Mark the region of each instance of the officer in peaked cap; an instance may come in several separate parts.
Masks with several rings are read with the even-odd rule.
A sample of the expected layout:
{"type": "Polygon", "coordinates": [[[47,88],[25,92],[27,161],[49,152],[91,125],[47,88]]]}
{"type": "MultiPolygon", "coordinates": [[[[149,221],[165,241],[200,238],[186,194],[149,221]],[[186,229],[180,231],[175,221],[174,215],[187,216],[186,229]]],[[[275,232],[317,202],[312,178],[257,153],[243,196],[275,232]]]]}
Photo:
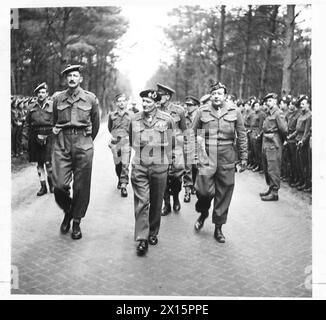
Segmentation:
{"type": "Polygon", "coordinates": [[[80,221],[85,216],[89,202],[90,196],[91,177],[93,154],[93,142],[98,132],[100,123],[99,118],[99,111],[98,100],[94,94],[83,89],[80,86],[83,80],[81,72],[81,65],[69,65],[62,71],[62,75],[66,77],[68,89],[57,93],[53,99],[53,122],[54,126],[53,131],[54,135],[52,159],[53,169],[53,178],[55,199],[60,208],[64,211],[64,218],[60,228],[61,232],[65,235],[70,229],[72,219],[73,221],[71,238],[75,240],[80,239],[82,235],[80,227],[80,221]],[[73,196],[70,198],[70,184],[73,179],[73,196]]]}
{"type": "Polygon", "coordinates": [[[139,93],[142,99],[143,111],[136,113],[132,119],[130,129],[130,141],[135,153],[132,162],[131,181],[134,193],[135,231],[134,236],[137,243],[137,255],[144,255],[148,249],[148,244],[155,246],[158,242],[158,235],[160,227],[162,202],[167,181],[167,174],[169,165],[173,160],[173,148],[172,144],[173,130],[173,120],[170,115],[158,109],[157,104],[161,98],[160,94],[156,90],[148,89],[139,93]]]}
{"type": "Polygon", "coordinates": [[[37,99],[30,107],[26,116],[26,121],[28,141],[29,161],[32,162],[37,162],[37,170],[41,186],[41,189],[38,191],[37,196],[41,196],[47,193],[46,178],[45,169],[47,174],[47,179],[49,187],[49,191],[53,193],[52,169],[51,160],[52,137],[53,117],[53,103],[48,98],[48,86],[44,81],[34,89],[34,94],[37,95],[37,99]]]}
{"type": "Polygon", "coordinates": [[[260,193],[261,200],[266,201],[278,201],[278,191],[280,187],[281,164],[282,156],[282,145],[287,133],[287,125],[284,114],[277,106],[278,97],[276,93],[267,93],[263,99],[267,106],[267,113],[263,125],[262,159],[266,182],[268,186],[268,191],[260,193]]]}
{"type": "Polygon", "coordinates": [[[129,182],[129,168],[131,152],[129,141],[129,130],[131,119],[133,115],[132,111],[127,109],[127,98],[124,93],[120,93],[115,96],[114,101],[116,106],[116,110],[110,113],[108,119],[108,129],[111,135],[109,146],[112,152],[114,160],[116,174],[118,178],[118,184],[117,188],[121,190],[121,197],[127,197],[127,186],[129,182]]]}
{"type": "Polygon", "coordinates": [[[235,162],[235,155],[234,142],[237,136],[238,147],[241,164],[241,171],[245,170],[247,162],[247,142],[243,119],[240,112],[233,103],[227,102],[227,87],[219,82],[211,86],[211,100],[212,104],[210,106],[202,107],[197,111],[192,128],[195,134],[204,138],[205,144],[205,157],[198,170],[195,187],[197,196],[196,211],[201,214],[195,224],[195,230],[198,231],[203,227],[205,219],[208,218],[211,202],[214,198],[214,204],[212,218],[213,225],[215,223],[214,237],[218,242],[225,243],[225,238],[222,232],[222,225],[226,223],[230,204],[234,188],[235,162]]]}
{"type": "Polygon", "coordinates": [[[186,121],[188,134],[188,138],[187,147],[185,150],[186,161],[185,164],[185,172],[183,176],[183,182],[185,189],[184,202],[190,202],[191,198],[191,193],[195,194],[194,184],[196,179],[197,171],[197,167],[196,163],[197,159],[197,154],[195,136],[191,130],[192,124],[194,120],[196,112],[201,102],[195,97],[190,95],[185,98],[186,110],[185,117],[186,115],[186,121]]]}
{"type": "Polygon", "coordinates": [[[173,209],[175,212],[179,212],[181,208],[179,196],[182,186],[182,178],[185,168],[185,162],[184,151],[187,147],[187,137],[183,135],[187,128],[184,108],[171,102],[171,98],[175,91],[167,86],[157,83],[157,89],[161,96],[160,107],[159,105],[160,110],[166,112],[172,116],[175,126],[175,135],[174,139],[175,149],[174,148],[175,156],[175,160],[173,164],[169,169],[167,186],[164,197],[164,206],[162,210],[162,216],[168,215],[171,211],[170,196],[173,195],[173,209]]]}
{"type": "Polygon", "coordinates": [[[204,106],[208,103],[210,103],[210,94],[206,94],[200,98],[200,105],[203,106],[204,106]]]}

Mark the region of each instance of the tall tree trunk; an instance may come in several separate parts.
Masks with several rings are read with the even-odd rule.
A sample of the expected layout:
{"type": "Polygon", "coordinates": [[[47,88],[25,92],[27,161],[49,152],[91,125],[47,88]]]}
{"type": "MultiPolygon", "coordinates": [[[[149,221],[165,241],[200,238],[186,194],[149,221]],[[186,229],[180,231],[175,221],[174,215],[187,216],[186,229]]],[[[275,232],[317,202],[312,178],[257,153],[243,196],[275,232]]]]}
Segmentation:
{"type": "Polygon", "coordinates": [[[285,42],[284,58],[283,63],[282,86],[282,92],[286,95],[291,93],[291,81],[293,61],[293,45],[295,25],[295,5],[287,5],[287,14],[285,18],[286,27],[285,42]]]}
{"type": "Polygon", "coordinates": [[[272,15],[270,20],[271,20],[270,28],[269,33],[270,34],[267,39],[267,45],[266,50],[265,59],[261,75],[261,79],[259,95],[261,98],[266,92],[266,86],[268,70],[270,65],[270,61],[272,50],[272,43],[275,35],[277,23],[276,20],[278,12],[279,6],[280,5],[274,5],[272,15]]]}
{"type": "Polygon", "coordinates": [[[218,45],[217,67],[217,80],[221,82],[222,76],[223,55],[224,53],[224,39],[225,25],[226,9],[225,11],[226,6],[222,4],[221,9],[221,19],[219,32],[218,45]]]}
{"type": "Polygon", "coordinates": [[[243,57],[241,74],[239,88],[239,98],[242,99],[245,92],[246,81],[246,77],[248,68],[249,54],[251,39],[252,19],[252,5],[248,5],[247,22],[247,30],[245,44],[244,56],[243,57]]]}

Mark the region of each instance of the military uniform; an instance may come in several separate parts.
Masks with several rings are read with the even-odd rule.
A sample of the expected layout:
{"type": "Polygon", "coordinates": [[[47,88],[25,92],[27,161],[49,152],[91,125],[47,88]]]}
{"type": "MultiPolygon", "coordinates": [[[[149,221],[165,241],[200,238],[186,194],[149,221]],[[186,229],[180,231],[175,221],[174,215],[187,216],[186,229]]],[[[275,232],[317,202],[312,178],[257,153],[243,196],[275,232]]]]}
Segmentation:
{"type": "Polygon", "coordinates": [[[64,210],[65,214],[71,218],[79,219],[84,217],[89,203],[90,193],[93,151],[93,142],[99,130],[99,113],[98,100],[94,94],[85,90],[79,87],[70,95],[69,89],[56,94],[53,105],[53,122],[54,126],[53,151],[52,158],[55,201],[64,210]],[[70,185],[73,176],[73,195],[71,199],[70,195],[70,185]]]}
{"type": "Polygon", "coordinates": [[[129,130],[132,117],[134,113],[131,111],[126,109],[122,111],[117,110],[109,114],[108,125],[108,129],[112,136],[112,139],[110,143],[110,147],[113,155],[115,165],[115,169],[119,182],[117,187],[126,187],[129,182],[129,168],[131,152],[129,141],[129,130]]]}
{"type": "MultiPolygon", "coordinates": [[[[131,181],[134,192],[135,230],[134,237],[136,241],[143,241],[147,246],[147,239],[151,238],[156,239],[156,242],[150,244],[156,244],[160,227],[161,213],[164,191],[166,187],[168,168],[172,161],[173,152],[172,154],[173,119],[167,114],[157,109],[147,118],[144,112],[138,112],[132,119],[130,129],[130,141],[135,153],[132,162],[131,181]]],[[[148,90],[141,93],[141,96],[146,96],[153,91],[148,90]]]]}
{"type": "Polygon", "coordinates": [[[296,156],[298,167],[298,181],[295,186],[300,190],[310,187],[309,168],[309,142],[311,126],[311,120],[312,118],[310,110],[306,112],[301,112],[297,120],[296,125],[296,129],[290,136],[290,138],[294,138],[296,143],[296,156]],[[302,143],[301,145],[299,144],[300,140],[302,143]]]}
{"type": "MultiPolygon", "coordinates": [[[[184,133],[187,129],[185,114],[185,112],[182,107],[168,101],[168,102],[159,106],[160,110],[169,114],[173,118],[175,131],[174,140],[174,156],[175,158],[173,166],[170,167],[168,174],[168,179],[166,189],[164,196],[164,203],[165,205],[162,211],[162,215],[165,215],[171,212],[170,197],[172,194],[174,202],[173,207],[175,211],[179,211],[181,206],[178,197],[182,187],[182,177],[185,171],[185,161],[184,148],[187,148],[187,139],[184,135],[184,133]]],[[[157,83],[158,91],[168,92],[171,96],[174,91],[167,87],[157,83]]]]}
{"type": "Polygon", "coordinates": [[[248,159],[248,169],[254,168],[253,167],[253,154],[251,137],[250,133],[250,129],[253,115],[254,115],[254,112],[250,109],[248,109],[244,111],[243,116],[244,122],[244,126],[246,131],[247,137],[247,141],[248,159]]]}
{"type": "Polygon", "coordinates": [[[212,198],[214,201],[212,220],[215,225],[221,225],[226,223],[234,186],[235,165],[236,157],[234,143],[237,135],[239,157],[242,160],[247,161],[247,139],[242,116],[240,112],[233,103],[225,103],[221,108],[216,109],[212,106],[202,107],[198,110],[192,127],[196,135],[202,134],[205,140],[205,147],[208,160],[203,163],[203,159],[198,154],[199,168],[195,186],[198,200],[196,204],[196,210],[201,213],[201,216],[204,220],[208,215],[208,211],[210,207],[212,198]]]}
{"type": "MultiPolygon", "coordinates": [[[[279,110],[278,106],[274,106],[273,108],[267,111],[266,117],[263,124],[263,143],[262,147],[263,165],[265,176],[265,180],[270,189],[265,193],[261,193],[262,200],[269,200],[269,198],[273,198],[273,200],[278,200],[278,191],[280,187],[280,178],[281,170],[282,152],[283,140],[286,135],[287,131],[287,126],[283,112],[279,110]]],[[[270,96],[276,99],[277,95],[273,94],[265,96],[264,100],[268,99],[270,96]]]]}

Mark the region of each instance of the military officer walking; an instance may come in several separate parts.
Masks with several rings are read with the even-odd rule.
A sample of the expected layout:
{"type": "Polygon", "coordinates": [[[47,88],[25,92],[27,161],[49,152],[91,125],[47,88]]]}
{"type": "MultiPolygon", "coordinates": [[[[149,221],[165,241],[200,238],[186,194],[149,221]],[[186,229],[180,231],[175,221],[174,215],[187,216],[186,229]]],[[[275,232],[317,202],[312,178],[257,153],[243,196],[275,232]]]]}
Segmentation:
{"type": "Polygon", "coordinates": [[[166,190],[164,196],[164,206],[162,212],[162,216],[168,215],[171,211],[170,196],[173,195],[173,211],[178,212],[181,208],[179,196],[182,186],[182,177],[184,173],[185,167],[184,148],[186,148],[187,142],[184,133],[187,129],[184,109],[182,107],[170,102],[171,98],[175,91],[167,86],[157,83],[157,89],[161,96],[160,107],[159,105],[160,110],[170,114],[173,119],[175,126],[175,134],[174,139],[175,151],[175,162],[170,168],[168,174],[168,178],[166,190]]]}
{"type": "Polygon", "coordinates": [[[116,95],[115,99],[115,103],[117,107],[115,111],[109,114],[108,121],[108,129],[112,136],[110,140],[109,146],[112,152],[114,160],[116,174],[118,178],[118,183],[117,188],[121,190],[121,197],[127,197],[127,186],[129,182],[129,168],[131,152],[129,140],[129,132],[130,124],[133,112],[127,109],[127,99],[125,94],[120,94],[116,95]]]}
{"type": "Polygon", "coordinates": [[[48,183],[50,192],[53,193],[52,170],[51,160],[52,140],[53,114],[53,103],[48,98],[48,87],[45,82],[40,84],[35,88],[34,92],[37,96],[37,101],[33,102],[26,116],[26,121],[28,141],[29,161],[32,162],[37,162],[37,170],[41,186],[41,189],[37,192],[37,196],[41,196],[47,193],[45,168],[46,170],[48,183]]]}
{"type": "Polygon", "coordinates": [[[192,96],[187,96],[185,99],[186,109],[187,107],[185,115],[187,127],[188,135],[187,147],[185,151],[186,158],[185,165],[185,172],[183,176],[183,181],[185,189],[184,202],[190,202],[191,198],[191,194],[193,191],[197,173],[197,167],[196,162],[197,160],[195,135],[193,133],[191,129],[195,116],[197,110],[201,102],[196,98],[192,96]]]}
{"type": "Polygon", "coordinates": [[[89,203],[93,154],[93,142],[99,130],[99,113],[98,100],[94,94],[82,89],[80,85],[83,79],[80,65],[71,65],[61,72],[67,79],[68,89],[55,95],[53,106],[53,121],[54,125],[53,152],[52,156],[53,172],[54,193],[56,202],[63,211],[65,215],[62,223],[60,229],[63,234],[67,233],[70,228],[71,220],[73,219],[72,233],[71,236],[74,240],[82,238],[80,226],[80,221],[85,215],[89,203]],[[70,183],[72,182],[73,195],[70,198],[70,183]]]}
{"type": "Polygon", "coordinates": [[[162,202],[167,180],[167,176],[168,168],[172,161],[172,151],[173,120],[168,114],[158,110],[156,104],[161,98],[160,94],[154,90],[146,90],[139,93],[142,99],[143,111],[136,114],[132,119],[130,131],[130,138],[131,144],[135,152],[132,163],[131,181],[134,193],[135,227],[134,240],[138,242],[137,249],[137,255],[144,255],[148,249],[148,243],[155,246],[158,242],[158,235],[160,227],[162,202]]]}
{"type": "Polygon", "coordinates": [[[227,89],[222,83],[216,83],[211,88],[211,106],[203,107],[198,110],[195,117],[192,128],[196,135],[204,135],[207,160],[204,164],[199,158],[199,170],[197,175],[195,187],[198,200],[196,204],[196,211],[201,214],[195,224],[195,230],[198,231],[203,227],[205,219],[208,217],[212,199],[214,199],[214,203],[212,219],[213,224],[215,224],[214,237],[218,242],[225,243],[225,238],[222,232],[222,225],[226,223],[230,204],[234,188],[235,163],[236,157],[234,143],[237,135],[238,150],[241,166],[241,171],[245,170],[247,163],[247,138],[242,116],[239,109],[231,102],[226,102],[227,89]]]}
{"type": "Polygon", "coordinates": [[[261,200],[266,201],[278,201],[278,191],[280,187],[281,162],[282,160],[282,145],[287,133],[287,126],[284,113],[277,107],[277,94],[273,93],[269,93],[262,99],[265,101],[268,108],[266,117],[263,124],[263,133],[262,156],[263,166],[265,175],[265,179],[269,189],[265,192],[260,193],[261,200]]]}

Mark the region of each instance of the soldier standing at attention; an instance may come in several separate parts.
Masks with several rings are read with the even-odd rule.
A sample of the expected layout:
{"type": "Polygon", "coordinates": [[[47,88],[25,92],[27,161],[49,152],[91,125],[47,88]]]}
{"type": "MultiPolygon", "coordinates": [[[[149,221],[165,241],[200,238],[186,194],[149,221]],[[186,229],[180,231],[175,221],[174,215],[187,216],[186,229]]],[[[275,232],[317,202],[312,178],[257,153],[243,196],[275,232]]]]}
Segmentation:
{"type": "Polygon", "coordinates": [[[112,136],[110,140],[109,146],[112,152],[114,160],[116,174],[118,178],[118,183],[117,188],[121,190],[121,196],[126,198],[128,194],[126,189],[129,182],[129,168],[131,152],[129,140],[129,130],[131,119],[133,115],[133,111],[127,110],[127,99],[124,93],[119,93],[114,99],[117,109],[113,112],[109,114],[108,123],[108,129],[112,136]]]}
{"type": "Polygon", "coordinates": [[[237,135],[238,150],[241,166],[241,171],[244,171],[247,164],[247,141],[243,118],[239,109],[231,102],[226,103],[227,89],[222,83],[216,83],[211,88],[211,106],[203,107],[198,110],[195,117],[192,128],[196,135],[204,134],[205,140],[205,149],[209,160],[200,167],[197,175],[195,187],[198,200],[196,204],[196,211],[201,214],[195,224],[195,230],[198,231],[203,227],[205,219],[208,217],[212,199],[214,199],[214,204],[212,218],[213,225],[215,223],[214,237],[218,242],[225,243],[225,238],[222,232],[222,225],[226,223],[230,204],[234,188],[235,164],[236,159],[234,142],[237,135]]]}
{"type": "Polygon", "coordinates": [[[277,94],[273,93],[268,93],[263,99],[266,103],[268,109],[266,117],[263,124],[263,133],[262,156],[265,178],[268,187],[268,191],[260,193],[261,200],[266,201],[278,201],[278,191],[280,187],[281,162],[282,160],[282,147],[283,143],[282,140],[286,137],[287,131],[287,126],[284,113],[277,107],[277,94]]]}
{"type": "Polygon", "coordinates": [[[47,173],[47,179],[49,187],[49,191],[53,194],[52,171],[51,159],[52,141],[53,113],[53,103],[48,98],[48,85],[44,82],[37,86],[34,91],[37,96],[37,100],[31,105],[26,117],[26,122],[28,141],[29,162],[37,162],[37,170],[41,186],[41,189],[38,191],[37,196],[41,196],[47,193],[47,189],[45,176],[45,168],[47,173]]]}
{"type": "Polygon", "coordinates": [[[183,181],[185,189],[184,202],[190,202],[191,198],[191,194],[194,187],[195,182],[197,173],[197,167],[195,163],[197,155],[196,152],[196,147],[195,136],[191,130],[192,124],[194,120],[196,112],[201,102],[196,98],[192,96],[188,96],[185,98],[186,110],[185,114],[187,127],[189,133],[188,138],[189,140],[187,146],[186,155],[186,159],[185,172],[183,176],[183,181]]]}
{"type": "Polygon", "coordinates": [[[89,202],[90,196],[91,177],[93,154],[93,142],[98,132],[100,123],[98,101],[96,97],[93,93],[83,90],[80,86],[83,80],[80,65],[71,65],[62,71],[62,75],[66,76],[68,89],[56,94],[54,98],[53,107],[53,122],[54,126],[53,151],[52,155],[53,173],[54,193],[56,202],[63,211],[65,215],[60,228],[61,232],[65,234],[69,231],[71,222],[73,220],[72,232],[71,237],[75,240],[80,239],[82,235],[80,227],[80,221],[85,216],[89,202]],[[73,196],[70,198],[70,184],[72,181],[73,196]]]}
{"type": "Polygon", "coordinates": [[[173,195],[173,211],[178,212],[181,207],[179,199],[179,193],[182,187],[182,178],[185,169],[184,148],[186,148],[186,137],[184,137],[184,133],[187,129],[186,123],[185,114],[183,107],[177,105],[170,102],[171,97],[175,92],[174,90],[168,87],[158,83],[156,88],[161,96],[160,107],[159,105],[160,110],[170,114],[173,119],[175,126],[175,134],[174,138],[175,152],[175,160],[174,165],[170,167],[168,174],[168,178],[166,190],[164,196],[164,206],[162,212],[162,216],[168,215],[171,211],[170,196],[173,195]]]}
{"type": "Polygon", "coordinates": [[[168,114],[161,111],[157,108],[157,103],[161,98],[160,94],[154,90],[146,90],[139,93],[142,99],[143,111],[138,113],[133,117],[129,131],[131,144],[135,151],[132,163],[131,181],[134,193],[135,227],[134,239],[138,242],[137,251],[137,255],[144,255],[148,249],[148,243],[155,246],[158,242],[158,235],[160,227],[162,202],[167,181],[168,168],[172,161],[172,156],[173,120],[168,114]]]}

